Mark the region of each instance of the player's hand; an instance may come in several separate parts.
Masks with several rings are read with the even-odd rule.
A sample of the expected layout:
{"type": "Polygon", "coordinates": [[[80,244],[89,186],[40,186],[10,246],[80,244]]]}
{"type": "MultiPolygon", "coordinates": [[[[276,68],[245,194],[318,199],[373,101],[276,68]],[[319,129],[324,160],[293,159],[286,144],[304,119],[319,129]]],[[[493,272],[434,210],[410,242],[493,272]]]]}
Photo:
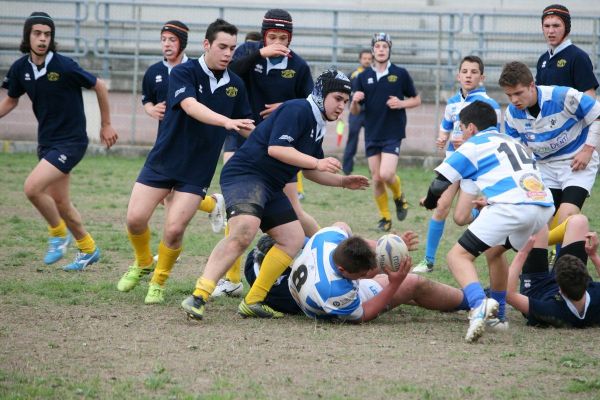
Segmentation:
{"type": "Polygon", "coordinates": [[[410,271],[412,267],[412,259],[409,255],[401,261],[398,271],[393,271],[386,265],[383,270],[387,274],[390,284],[394,284],[399,286],[404,280],[410,271]]]}
{"type": "Polygon", "coordinates": [[[533,236],[530,236],[524,246],[518,252],[526,255],[530,253],[533,247],[536,240],[536,237],[532,235],[533,236]]]}
{"type": "Polygon", "coordinates": [[[266,119],[269,115],[279,107],[282,103],[280,102],[281,103],[265,104],[265,109],[258,114],[261,116],[261,117],[266,119]]]}
{"type": "Polygon", "coordinates": [[[326,172],[336,173],[340,170],[342,166],[340,161],[333,157],[326,157],[328,158],[321,159],[317,159],[317,164],[315,168],[315,169],[319,171],[326,172]]]}
{"type": "Polygon", "coordinates": [[[386,105],[391,109],[400,109],[404,108],[402,100],[395,96],[389,96],[388,101],[387,99],[386,105]]]}
{"type": "Polygon", "coordinates": [[[354,190],[364,190],[371,185],[370,184],[368,178],[364,176],[356,175],[351,175],[347,176],[342,176],[342,187],[347,189],[354,190]]]}
{"type": "Polygon", "coordinates": [[[406,231],[402,234],[400,236],[406,245],[409,251],[413,251],[417,250],[419,242],[418,234],[414,232],[409,230],[410,231],[406,231]]]}
{"type": "Polygon", "coordinates": [[[421,199],[420,197],[419,204],[421,207],[425,207],[425,204],[426,196],[423,196],[421,199]]]}
{"type": "Polygon", "coordinates": [[[118,138],[118,134],[110,124],[101,127],[100,132],[100,137],[101,143],[105,145],[108,150],[111,147],[117,142],[118,138]]]}
{"type": "Polygon", "coordinates": [[[582,150],[577,153],[571,163],[572,171],[577,171],[586,169],[592,157],[595,148],[586,145],[582,150]]]}
{"type": "Polygon", "coordinates": [[[484,197],[480,197],[472,201],[473,206],[479,210],[480,210],[487,206],[488,204],[487,199],[484,197]]]}
{"type": "Polygon", "coordinates": [[[353,103],[360,102],[364,100],[365,96],[364,92],[360,91],[356,91],[353,95],[352,100],[353,103]]]}
{"type": "Polygon", "coordinates": [[[263,46],[260,50],[261,57],[266,58],[283,56],[288,57],[290,54],[290,49],[284,45],[277,43],[275,43],[268,46],[263,46]]]}
{"type": "Polygon", "coordinates": [[[437,139],[436,140],[436,144],[437,148],[441,150],[445,149],[446,146],[448,141],[448,135],[439,135],[437,139]]]}
{"type": "Polygon", "coordinates": [[[589,232],[585,235],[586,239],[585,249],[587,256],[592,256],[596,254],[599,246],[599,242],[598,237],[596,232],[589,232]]]}
{"type": "Polygon", "coordinates": [[[227,130],[233,130],[237,132],[241,130],[250,130],[254,129],[254,121],[249,119],[229,119],[224,123],[224,128],[227,130]]]}
{"type": "Polygon", "coordinates": [[[166,109],[166,102],[163,101],[154,105],[151,110],[149,114],[152,118],[162,121],[163,120],[166,109]]]}
{"type": "Polygon", "coordinates": [[[451,143],[452,143],[455,149],[457,149],[465,142],[461,134],[460,136],[456,135],[458,136],[453,136],[452,140],[451,138],[451,143]]]}

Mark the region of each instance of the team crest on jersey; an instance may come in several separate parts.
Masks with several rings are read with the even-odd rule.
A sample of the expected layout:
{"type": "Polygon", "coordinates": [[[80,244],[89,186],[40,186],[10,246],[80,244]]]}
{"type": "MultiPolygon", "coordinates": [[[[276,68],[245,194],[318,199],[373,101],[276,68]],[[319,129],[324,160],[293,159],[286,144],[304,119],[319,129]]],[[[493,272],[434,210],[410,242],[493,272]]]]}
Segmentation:
{"type": "Polygon", "coordinates": [[[162,81],[162,75],[156,75],[155,79],[155,83],[161,83],[162,81]]]}
{"type": "Polygon", "coordinates": [[[546,200],[546,194],[544,185],[542,181],[534,174],[529,173],[522,176],[519,181],[519,185],[522,189],[526,191],[527,197],[533,200],[540,201],[546,200]]]}
{"type": "Polygon", "coordinates": [[[29,81],[31,80],[30,74],[29,73],[25,73],[24,78],[24,80],[29,81]]]}
{"type": "Polygon", "coordinates": [[[296,70],[288,69],[287,70],[283,70],[281,73],[281,76],[284,78],[290,79],[294,77],[296,72],[294,71],[296,70]]]}
{"type": "Polygon", "coordinates": [[[387,78],[388,82],[392,83],[397,82],[398,78],[396,75],[389,75],[387,78]]]}
{"type": "Polygon", "coordinates": [[[561,59],[557,61],[557,67],[562,68],[566,66],[567,62],[565,59],[561,59]]]}
{"type": "Polygon", "coordinates": [[[237,88],[233,86],[229,86],[231,87],[227,87],[225,91],[228,97],[233,97],[237,96],[238,92],[238,88],[237,88]]]}
{"type": "Polygon", "coordinates": [[[61,78],[60,77],[59,73],[55,72],[50,72],[47,74],[48,80],[49,81],[57,81],[61,78]]]}

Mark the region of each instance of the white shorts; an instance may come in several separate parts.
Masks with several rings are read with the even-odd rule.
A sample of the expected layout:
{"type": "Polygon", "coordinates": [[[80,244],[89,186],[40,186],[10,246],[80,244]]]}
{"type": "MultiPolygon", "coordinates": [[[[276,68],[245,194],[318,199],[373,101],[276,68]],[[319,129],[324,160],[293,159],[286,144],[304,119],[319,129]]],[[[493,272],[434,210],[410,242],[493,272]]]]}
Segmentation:
{"type": "Polygon", "coordinates": [[[359,288],[358,292],[361,303],[363,303],[374,297],[381,292],[383,288],[378,282],[373,279],[359,279],[359,288]]]}
{"type": "Polygon", "coordinates": [[[541,161],[537,163],[542,174],[543,180],[546,186],[552,189],[559,189],[563,190],[567,187],[574,186],[583,188],[590,193],[595,181],[599,163],[599,158],[598,154],[595,150],[588,165],[584,170],[572,171],[571,163],[573,159],[559,160],[541,161]]]}
{"type": "Polygon", "coordinates": [[[484,243],[491,247],[499,245],[504,245],[508,239],[512,247],[519,250],[524,246],[530,236],[538,232],[544,225],[548,223],[554,212],[554,206],[546,207],[536,205],[522,204],[494,204],[486,206],[482,209],[480,214],[470,225],[468,230],[484,243]]]}

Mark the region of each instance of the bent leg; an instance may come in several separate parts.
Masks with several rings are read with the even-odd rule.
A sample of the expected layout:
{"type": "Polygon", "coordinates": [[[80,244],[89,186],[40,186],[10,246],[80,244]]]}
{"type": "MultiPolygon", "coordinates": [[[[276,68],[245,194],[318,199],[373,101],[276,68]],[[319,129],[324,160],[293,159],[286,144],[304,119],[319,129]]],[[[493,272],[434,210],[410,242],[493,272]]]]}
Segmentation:
{"type": "Polygon", "coordinates": [[[288,182],[285,186],[283,191],[289,200],[302,226],[305,236],[310,237],[316,233],[319,229],[318,224],[314,218],[304,210],[298,198],[297,191],[297,184],[294,182],[288,182]]]}

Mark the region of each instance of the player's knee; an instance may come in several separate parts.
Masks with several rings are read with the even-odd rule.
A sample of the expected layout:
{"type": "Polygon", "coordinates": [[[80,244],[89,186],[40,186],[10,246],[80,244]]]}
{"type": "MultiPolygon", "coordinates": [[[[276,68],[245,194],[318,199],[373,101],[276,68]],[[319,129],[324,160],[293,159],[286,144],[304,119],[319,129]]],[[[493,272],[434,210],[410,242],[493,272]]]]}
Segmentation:
{"type": "Polygon", "coordinates": [[[42,192],[40,188],[32,182],[30,180],[26,180],[23,187],[23,190],[26,196],[29,200],[32,200],[38,197],[42,192]]]}
{"type": "Polygon", "coordinates": [[[581,214],[571,215],[567,224],[567,229],[577,232],[581,232],[582,234],[586,234],[589,230],[589,224],[588,219],[585,215],[581,214]]]}
{"type": "Polygon", "coordinates": [[[392,184],[395,182],[396,172],[393,170],[389,171],[385,171],[384,169],[384,171],[380,171],[379,176],[380,174],[380,179],[386,183],[392,184]]]}
{"type": "Polygon", "coordinates": [[[140,233],[145,231],[147,227],[147,222],[140,214],[130,210],[128,210],[126,221],[128,231],[135,234],[140,233]]]}
{"type": "Polygon", "coordinates": [[[182,240],[185,230],[185,225],[178,223],[169,223],[165,226],[164,233],[164,239],[165,243],[178,242],[182,240]]]}
{"type": "Polygon", "coordinates": [[[249,247],[253,240],[256,232],[252,230],[249,226],[241,225],[230,231],[229,236],[231,243],[238,251],[242,252],[249,247]]]}

